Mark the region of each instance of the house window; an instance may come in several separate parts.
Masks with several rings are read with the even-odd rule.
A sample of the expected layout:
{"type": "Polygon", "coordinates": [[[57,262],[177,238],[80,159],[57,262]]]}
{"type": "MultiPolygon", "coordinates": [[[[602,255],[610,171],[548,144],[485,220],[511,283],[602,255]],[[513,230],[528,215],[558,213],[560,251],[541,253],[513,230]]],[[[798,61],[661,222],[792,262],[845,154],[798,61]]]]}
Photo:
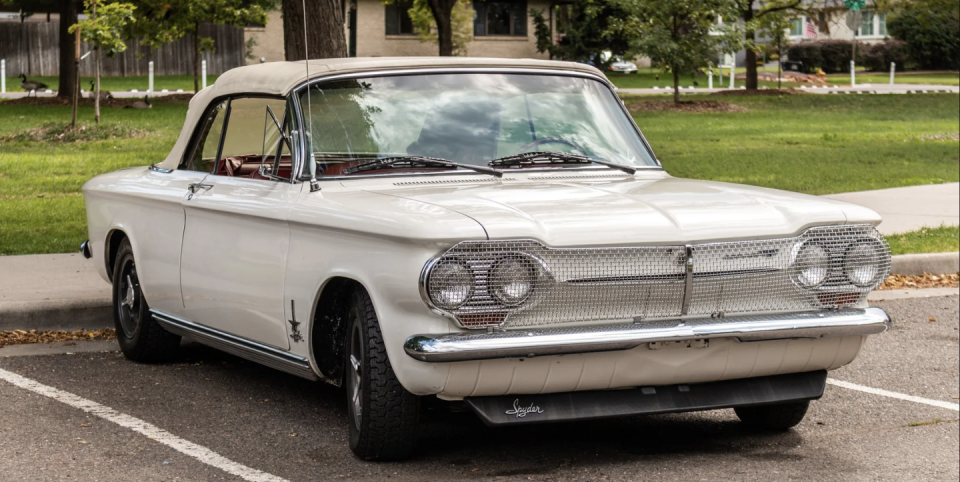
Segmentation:
{"type": "Polygon", "coordinates": [[[885,12],[877,15],[877,34],[881,36],[887,36],[887,31],[886,16],[885,12]]]}
{"type": "Polygon", "coordinates": [[[527,36],[527,31],[526,0],[505,1],[475,0],[473,6],[475,11],[474,36],[527,36]]]}
{"type": "Polygon", "coordinates": [[[803,35],[803,27],[804,25],[803,18],[797,18],[790,21],[790,30],[789,35],[792,37],[799,37],[803,35]]]}
{"type": "Polygon", "coordinates": [[[413,35],[414,31],[412,21],[409,14],[409,10],[412,6],[412,0],[395,0],[391,3],[385,5],[385,29],[386,35],[413,35]]]}
{"type": "Polygon", "coordinates": [[[822,12],[818,12],[818,25],[820,33],[828,34],[830,33],[828,20],[825,12],[820,11],[822,12]]]}
{"type": "Polygon", "coordinates": [[[864,11],[862,14],[862,23],[859,30],[858,35],[861,36],[874,36],[874,15],[872,12],[864,11]]]}

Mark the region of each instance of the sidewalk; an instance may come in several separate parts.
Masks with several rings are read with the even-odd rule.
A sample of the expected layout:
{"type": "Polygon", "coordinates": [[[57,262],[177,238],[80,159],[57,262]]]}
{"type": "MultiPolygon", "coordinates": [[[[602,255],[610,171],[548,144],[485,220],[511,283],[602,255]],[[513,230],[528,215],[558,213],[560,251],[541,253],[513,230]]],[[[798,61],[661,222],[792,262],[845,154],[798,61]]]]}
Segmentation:
{"type": "MultiPolygon", "coordinates": [[[[110,290],[110,285],[100,278],[93,263],[85,259],[79,254],[55,254],[51,255],[0,256],[0,330],[31,328],[44,329],[110,328],[113,324],[110,290]]],[[[885,219],[878,229],[885,234],[916,230],[924,226],[938,226],[942,223],[960,225],[960,183],[952,183],[830,195],[826,197],[862,205],[877,211],[885,219]]],[[[944,255],[909,255],[895,258],[894,269],[911,270],[917,265],[921,271],[956,271],[957,256],[953,255],[949,263],[944,263],[944,255]]],[[[899,274],[920,274],[903,271],[899,274]]]]}
{"type": "Polygon", "coordinates": [[[860,205],[871,209],[882,215],[883,221],[878,228],[881,233],[886,235],[918,230],[923,227],[938,227],[942,224],[951,225],[960,225],[960,183],[941,184],[917,186],[828,195],[823,197],[860,205]]]}

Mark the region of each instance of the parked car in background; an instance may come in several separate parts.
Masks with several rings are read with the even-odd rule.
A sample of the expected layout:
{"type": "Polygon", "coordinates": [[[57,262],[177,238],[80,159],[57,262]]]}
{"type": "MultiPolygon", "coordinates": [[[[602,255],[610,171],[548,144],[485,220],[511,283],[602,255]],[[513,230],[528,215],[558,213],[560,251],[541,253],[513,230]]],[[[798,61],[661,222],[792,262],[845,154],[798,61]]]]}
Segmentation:
{"type": "Polygon", "coordinates": [[[619,73],[634,74],[638,72],[638,68],[634,62],[622,60],[617,60],[619,61],[613,62],[609,67],[609,71],[619,73]]]}
{"type": "Polygon", "coordinates": [[[880,216],[868,209],[822,198],[742,185],[670,177],[600,70],[583,64],[550,61],[466,58],[356,58],[262,64],[233,69],[193,97],[181,135],[164,162],[101,175],[84,184],[90,239],[80,249],[113,286],[117,338],[125,357],[144,363],[171,359],[183,336],[310,380],[321,380],[345,388],[352,451],[364,459],[401,459],[414,453],[421,398],[463,403],[490,425],[510,425],[642,414],[733,408],[744,423],[781,431],[801,422],[810,401],[823,395],[827,372],[852,362],[869,335],[886,331],[890,320],[882,310],[866,306],[867,295],[889,273],[890,249],[875,228],[880,216]]]}

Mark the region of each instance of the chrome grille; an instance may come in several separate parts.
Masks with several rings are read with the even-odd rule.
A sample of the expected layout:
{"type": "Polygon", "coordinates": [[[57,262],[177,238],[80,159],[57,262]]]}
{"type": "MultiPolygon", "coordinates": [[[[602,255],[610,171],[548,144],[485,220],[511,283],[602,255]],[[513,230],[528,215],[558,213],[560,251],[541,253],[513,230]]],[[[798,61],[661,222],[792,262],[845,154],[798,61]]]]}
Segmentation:
{"type": "Polygon", "coordinates": [[[840,308],[858,304],[886,277],[890,263],[889,248],[882,236],[870,225],[812,227],[799,237],[685,245],[599,248],[548,248],[533,240],[470,241],[457,244],[435,261],[456,262],[466,267],[473,276],[472,294],[460,306],[441,308],[434,302],[449,281],[430,275],[430,265],[425,269],[421,287],[426,301],[437,309],[455,318],[462,326],[477,328],[501,324],[507,327],[543,326],[563,323],[630,320],[637,321],[694,316],[722,316],[726,314],[765,311],[799,311],[824,308],[840,308]],[[848,281],[845,269],[877,265],[875,280],[866,286],[857,286],[848,281]],[[809,242],[824,250],[823,263],[815,266],[798,257],[798,246],[809,242]],[[797,274],[808,268],[822,268],[823,280],[814,287],[802,287],[797,274]],[[504,304],[502,292],[524,293],[523,286],[528,283],[533,286],[522,302],[512,305],[504,304]],[[501,266],[513,269],[511,290],[504,290],[497,277],[503,277],[501,266]],[[872,243],[876,250],[865,250],[848,256],[851,247],[858,243],[872,243]],[[686,267],[688,260],[692,260],[692,269],[688,274],[686,267]]]}

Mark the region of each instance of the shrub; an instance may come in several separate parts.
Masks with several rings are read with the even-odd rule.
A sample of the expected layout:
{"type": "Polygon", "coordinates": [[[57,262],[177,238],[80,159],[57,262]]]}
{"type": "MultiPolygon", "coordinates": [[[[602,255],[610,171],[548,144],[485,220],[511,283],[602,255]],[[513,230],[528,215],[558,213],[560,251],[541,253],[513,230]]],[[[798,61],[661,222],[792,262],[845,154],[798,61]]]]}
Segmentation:
{"type": "Polygon", "coordinates": [[[868,70],[875,71],[888,71],[891,62],[895,62],[898,71],[913,69],[915,66],[908,51],[908,47],[906,42],[898,40],[890,40],[888,41],[867,46],[864,50],[862,57],[862,61],[868,70]]]}
{"type": "Polygon", "coordinates": [[[919,68],[932,70],[951,69],[960,69],[960,26],[956,19],[956,6],[952,13],[941,9],[921,8],[905,9],[889,22],[888,29],[893,37],[905,41],[910,58],[919,68]]]}
{"type": "MultiPolygon", "coordinates": [[[[804,42],[790,46],[787,54],[790,60],[803,62],[805,71],[809,73],[816,72],[818,67],[826,73],[841,73],[848,72],[852,51],[852,42],[845,40],[822,40],[811,42],[804,42]]],[[[869,47],[864,44],[858,42],[857,53],[857,59],[858,63],[862,62],[864,53],[869,47]]]]}

